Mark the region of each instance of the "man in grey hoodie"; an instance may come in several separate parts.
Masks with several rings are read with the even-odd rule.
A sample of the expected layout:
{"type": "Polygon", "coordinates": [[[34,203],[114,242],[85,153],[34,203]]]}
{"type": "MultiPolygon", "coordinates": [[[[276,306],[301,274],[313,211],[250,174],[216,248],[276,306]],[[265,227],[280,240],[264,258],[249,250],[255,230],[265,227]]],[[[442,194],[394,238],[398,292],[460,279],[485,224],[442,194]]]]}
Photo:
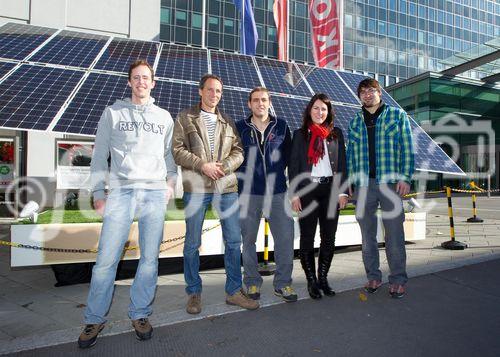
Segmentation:
{"type": "Polygon", "coordinates": [[[111,304],[117,267],[122,255],[134,217],[138,217],[139,233],[139,244],[141,255],[136,274],[130,293],[129,315],[139,340],[148,340],[152,334],[152,328],[147,318],[152,312],[152,303],[156,289],[159,249],[162,240],[166,205],[174,190],[177,171],[171,152],[173,121],[169,112],[156,106],[150,94],[155,85],[153,68],[144,60],[138,60],[130,66],[127,80],[132,92],[131,99],[119,100],[105,109],[99,122],[91,165],[91,178],[95,210],[103,216],[103,224],[100,237],[97,257],[93,272],[84,319],[86,324],[78,340],[79,348],[87,348],[93,346],[106,321],[105,317],[111,304]],[[105,196],[105,185],[108,177],[109,196],[105,196]],[[107,162],[110,157],[110,168],[107,162]]]}

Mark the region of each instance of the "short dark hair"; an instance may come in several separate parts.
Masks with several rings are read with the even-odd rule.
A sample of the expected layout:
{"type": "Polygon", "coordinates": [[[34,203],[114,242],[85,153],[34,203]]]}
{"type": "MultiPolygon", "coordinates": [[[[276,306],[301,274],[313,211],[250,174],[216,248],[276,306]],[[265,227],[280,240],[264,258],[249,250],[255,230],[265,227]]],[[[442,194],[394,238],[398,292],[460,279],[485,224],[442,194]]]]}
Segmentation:
{"type": "Polygon", "coordinates": [[[133,70],[137,67],[142,66],[147,66],[151,73],[151,79],[154,80],[154,71],[153,67],[145,60],[143,59],[139,59],[135,61],[129,66],[128,75],[128,79],[131,80],[131,75],[133,70]]]}
{"type": "Polygon", "coordinates": [[[310,100],[304,111],[303,116],[303,122],[301,128],[305,136],[307,134],[309,126],[313,121],[311,115],[311,110],[315,102],[319,100],[326,104],[328,111],[327,117],[324,124],[330,131],[330,138],[335,138],[336,136],[333,129],[334,127],[334,109],[330,99],[326,94],[322,93],[316,93],[310,100]]]}
{"type": "Polygon", "coordinates": [[[360,96],[361,90],[364,88],[375,88],[381,91],[381,87],[378,81],[373,78],[366,78],[360,82],[358,86],[357,91],[358,99],[360,96]]]}
{"type": "Polygon", "coordinates": [[[222,79],[218,76],[214,74],[204,74],[200,80],[199,85],[199,89],[203,89],[205,84],[207,80],[212,79],[214,79],[218,81],[223,85],[222,79]]]}
{"type": "Polygon", "coordinates": [[[251,102],[252,98],[252,95],[257,92],[263,92],[267,93],[269,98],[270,98],[270,94],[268,89],[262,86],[258,86],[254,88],[253,88],[249,95],[248,100],[248,102],[251,102]]]}

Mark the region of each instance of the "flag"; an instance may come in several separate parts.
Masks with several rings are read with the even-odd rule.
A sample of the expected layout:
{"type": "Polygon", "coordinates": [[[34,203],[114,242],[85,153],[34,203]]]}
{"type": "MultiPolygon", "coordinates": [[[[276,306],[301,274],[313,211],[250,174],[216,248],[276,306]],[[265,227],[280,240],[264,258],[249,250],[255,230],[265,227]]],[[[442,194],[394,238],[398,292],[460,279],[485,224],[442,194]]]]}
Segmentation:
{"type": "Polygon", "coordinates": [[[275,0],[274,2],[273,9],[274,19],[277,30],[278,46],[278,59],[282,61],[288,61],[289,57],[288,56],[288,0],[275,0]]]}
{"type": "Polygon", "coordinates": [[[234,4],[240,13],[241,17],[240,24],[240,51],[242,54],[255,55],[258,37],[251,0],[234,0],[234,4]]]}
{"type": "Polygon", "coordinates": [[[313,52],[315,63],[318,67],[339,68],[342,66],[342,38],[340,34],[341,29],[340,24],[340,18],[341,14],[339,10],[338,2],[343,0],[310,0],[309,7],[309,12],[311,24],[311,29],[313,52]]]}

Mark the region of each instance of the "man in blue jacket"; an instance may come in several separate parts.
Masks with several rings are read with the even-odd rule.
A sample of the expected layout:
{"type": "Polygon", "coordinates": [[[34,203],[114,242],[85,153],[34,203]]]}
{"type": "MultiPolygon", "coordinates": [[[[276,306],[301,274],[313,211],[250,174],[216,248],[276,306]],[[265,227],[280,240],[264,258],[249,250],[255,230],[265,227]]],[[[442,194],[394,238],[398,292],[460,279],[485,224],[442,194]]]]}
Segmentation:
{"type": "Polygon", "coordinates": [[[274,253],[276,265],[276,271],[273,282],[275,295],[280,296],[284,301],[292,302],[297,300],[297,295],[292,287],[294,223],[290,213],[290,203],[286,194],[287,188],[285,172],[291,145],[291,134],[286,122],[269,114],[269,110],[271,102],[269,91],[263,87],[256,87],[250,93],[248,105],[252,113],[246,120],[239,121],[236,125],[241,138],[245,153],[245,159],[238,171],[238,186],[240,206],[240,221],[243,243],[244,284],[246,285],[248,296],[257,301],[260,297],[260,290],[263,280],[258,271],[258,263],[255,244],[262,215],[269,220],[274,242],[274,253]]]}

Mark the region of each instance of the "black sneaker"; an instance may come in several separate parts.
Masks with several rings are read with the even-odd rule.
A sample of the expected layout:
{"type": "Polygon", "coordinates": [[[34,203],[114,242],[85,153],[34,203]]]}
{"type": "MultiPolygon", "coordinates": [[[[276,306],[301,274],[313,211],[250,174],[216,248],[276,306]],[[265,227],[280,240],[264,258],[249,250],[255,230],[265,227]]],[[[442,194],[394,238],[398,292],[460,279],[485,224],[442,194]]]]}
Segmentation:
{"type": "Polygon", "coordinates": [[[138,340],[147,340],[151,338],[153,329],[150,323],[149,322],[148,318],[141,318],[136,320],[132,320],[132,324],[135,330],[136,336],[138,340]]]}
{"type": "Polygon", "coordinates": [[[291,286],[285,286],[284,288],[280,289],[275,289],[274,292],[275,295],[280,297],[286,302],[293,302],[297,301],[298,297],[294,290],[291,286]]]}
{"type": "Polygon", "coordinates": [[[366,284],[364,288],[366,292],[371,293],[375,293],[382,284],[382,282],[378,280],[369,280],[366,284]]]}
{"type": "Polygon", "coordinates": [[[405,288],[403,285],[395,284],[391,284],[390,289],[389,291],[392,298],[398,299],[402,298],[405,294],[405,288]]]}
{"type": "Polygon", "coordinates": [[[80,335],[78,341],[78,346],[83,349],[92,347],[96,344],[98,335],[105,326],[103,322],[102,324],[87,324],[80,335]]]}

